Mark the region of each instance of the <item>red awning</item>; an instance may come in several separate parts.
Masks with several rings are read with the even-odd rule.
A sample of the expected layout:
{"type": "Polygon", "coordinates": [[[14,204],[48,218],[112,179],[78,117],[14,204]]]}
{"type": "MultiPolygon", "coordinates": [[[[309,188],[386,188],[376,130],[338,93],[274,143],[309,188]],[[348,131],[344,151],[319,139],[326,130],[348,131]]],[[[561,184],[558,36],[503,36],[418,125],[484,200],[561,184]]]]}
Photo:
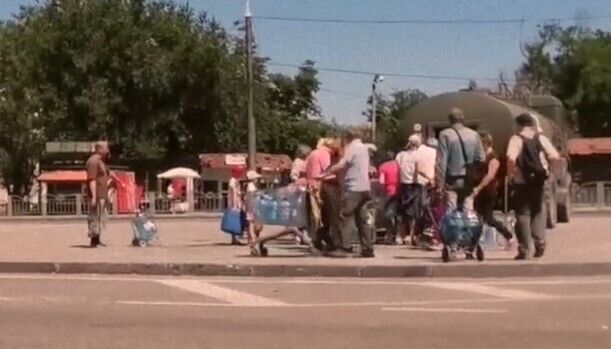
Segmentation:
{"type": "Polygon", "coordinates": [[[570,155],[581,155],[604,154],[611,154],[611,137],[604,138],[580,138],[570,139],[568,142],[568,150],[570,155]]]}
{"type": "Polygon", "coordinates": [[[44,172],[38,177],[38,181],[43,182],[78,182],[76,183],[86,182],[87,178],[86,171],[82,170],[81,171],[73,170],[59,170],[55,171],[50,171],[44,172]]]}

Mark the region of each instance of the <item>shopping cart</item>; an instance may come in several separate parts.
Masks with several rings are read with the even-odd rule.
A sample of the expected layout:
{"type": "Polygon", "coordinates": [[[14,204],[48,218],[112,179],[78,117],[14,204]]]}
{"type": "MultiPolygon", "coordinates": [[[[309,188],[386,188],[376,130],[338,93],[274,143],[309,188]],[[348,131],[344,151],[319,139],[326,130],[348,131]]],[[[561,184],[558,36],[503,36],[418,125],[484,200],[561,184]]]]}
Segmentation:
{"type": "Polygon", "coordinates": [[[307,245],[312,253],[315,250],[311,240],[308,236],[307,231],[310,225],[308,210],[308,203],[311,198],[306,191],[299,187],[294,185],[290,185],[285,187],[268,189],[258,192],[252,196],[250,205],[254,208],[257,222],[265,225],[286,227],[282,231],[270,235],[266,235],[257,239],[252,243],[251,250],[251,255],[268,256],[268,249],[264,246],[268,241],[275,240],[281,237],[289,235],[293,235],[297,237],[307,245]]]}

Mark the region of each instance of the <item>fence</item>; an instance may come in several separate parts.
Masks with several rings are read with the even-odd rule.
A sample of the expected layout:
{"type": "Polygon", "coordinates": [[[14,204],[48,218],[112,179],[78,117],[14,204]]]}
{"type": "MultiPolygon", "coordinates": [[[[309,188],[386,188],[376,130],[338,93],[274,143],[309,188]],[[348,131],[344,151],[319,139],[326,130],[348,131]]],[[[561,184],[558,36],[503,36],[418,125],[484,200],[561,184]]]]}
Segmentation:
{"type": "MultiPolygon", "coordinates": [[[[80,195],[56,195],[47,197],[46,203],[18,196],[13,196],[3,202],[0,202],[0,216],[35,216],[86,215],[89,211],[90,201],[80,195]]],[[[571,190],[571,203],[574,208],[579,209],[611,210],[611,182],[600,182],[590,182],[579,185],[574,184],[571,190]]],[[[220,194],[213,192],[206,193],[195,193],[193,208],[193,212],[220,212],[227,207],[227,193],[220,194]]],[[[147,199],[142,201],[140,205],[157,214],[167,214],[184,211],[182,204],[165,197],[150,195],[147,199]]],[[[118,214],[112,199],[109,208],[109,214],[118,214]]]]}
{"type": "MultiPolygon", "coordinates": [[[[16,196],[11,196],[3,202],[0,202],[0,217],[5,216],[21,217],[30,216],[63,216],[86,215],[89,211],[90,204],[89,200],[81,195],[76,194],[72,195],[48,195],[45,203],[35,200],[31,200],[26,197],[16,196]]],[[[152,213],[161,214],[179,213],[188,211],[186,204],[164,197],[149,195],[149,197],[141,202],[140,206],[147,209],[152,213]]],[[[195,194],[193,212],[221,212],[227,207],[227,198],[226,194],[209,193],[195,194]]],[[[111,198],[108,209],[109,214],[119,214],[116,205],[112,204],[117,201],[111,198]]]]}
{"type": "Polygon", "coordinates": [[[597,181],[599,182],[589,182],[578,185],[574,184],[571,190],[571,201],[574,208],[595,208],[600,210],[607,209],[611,209],[611,182],[597,181]]]}

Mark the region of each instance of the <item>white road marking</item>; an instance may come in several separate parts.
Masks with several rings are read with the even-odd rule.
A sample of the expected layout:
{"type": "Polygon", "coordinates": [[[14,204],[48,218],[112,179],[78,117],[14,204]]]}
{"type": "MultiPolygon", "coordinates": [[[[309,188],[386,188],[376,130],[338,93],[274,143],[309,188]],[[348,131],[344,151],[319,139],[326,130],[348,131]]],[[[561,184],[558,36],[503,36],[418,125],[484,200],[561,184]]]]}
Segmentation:
{"type": "Polygon", "coordinates": [[[508,311],[501,309],[488,309],[466,308],[429,308],[407,307],[387,307],[382,309],[382,311],[407,312],[424,312],[445,313],[443,314],[452,313],[463,313],[486,314],[496,314],[505,313],[508,311]]]}
{"type": "Polygon", "coordinates": [[[449,290],[453,290],[479,294],[501,298],[517,300],[523,300],[544,299],[557,298],[558,296],[544,294],[519,290],[497,288],[480,284],[473,282],[427,282],[422,284],[424,285],[449,290]]]}
{"type": "Polygon", "coordinates": [[[261,307],[274,306],[283,306],[287,304],[280,301],[259,296],[243,292],[212,284],[208,282],[198,280],[182,279],[177,279],[169,280],[157,280],[156,282],[173,287],[220,300],[231,304],[235,304],[243,306],[257,306],[261,307]]]}

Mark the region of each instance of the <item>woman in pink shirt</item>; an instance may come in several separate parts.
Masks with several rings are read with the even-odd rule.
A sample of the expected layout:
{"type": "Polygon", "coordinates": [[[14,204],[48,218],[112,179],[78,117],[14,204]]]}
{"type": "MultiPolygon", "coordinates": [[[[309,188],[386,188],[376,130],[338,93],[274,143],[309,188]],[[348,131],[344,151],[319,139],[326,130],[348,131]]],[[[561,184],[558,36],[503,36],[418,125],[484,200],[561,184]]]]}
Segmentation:
{"type": "Polygon", "coordinates": [[[393,153],[389,152],[387,155],[389,160],[380,165],[378,171],[380,184],[382,184],[386,195],[385,199],[384,208],[385,215],[388,219],[388,225],[386,229],[386,235],[385,239],[387,244],[392,244],[395,240],[397,224],[397,208],[398,198],[397,194],[399,185],[399,166],[393,153]]]}
{"type": "Polygon", "coordinates": [[[326,246],[326,251],[334,251],[337,245],[339,236],[339,186],[335,176],[331,176],[320,179],[321,174],[329,168],[337,153],[337,142],[330,138],[323,138],[318,143],[317,149],[311,152],[306,162],[306,177],[312,198],[319,204],[321,217],[321,223],[316,232],[312,232],[312,238],[314,246],[319,250],[323,250],[323,241],[326,246]]]}

